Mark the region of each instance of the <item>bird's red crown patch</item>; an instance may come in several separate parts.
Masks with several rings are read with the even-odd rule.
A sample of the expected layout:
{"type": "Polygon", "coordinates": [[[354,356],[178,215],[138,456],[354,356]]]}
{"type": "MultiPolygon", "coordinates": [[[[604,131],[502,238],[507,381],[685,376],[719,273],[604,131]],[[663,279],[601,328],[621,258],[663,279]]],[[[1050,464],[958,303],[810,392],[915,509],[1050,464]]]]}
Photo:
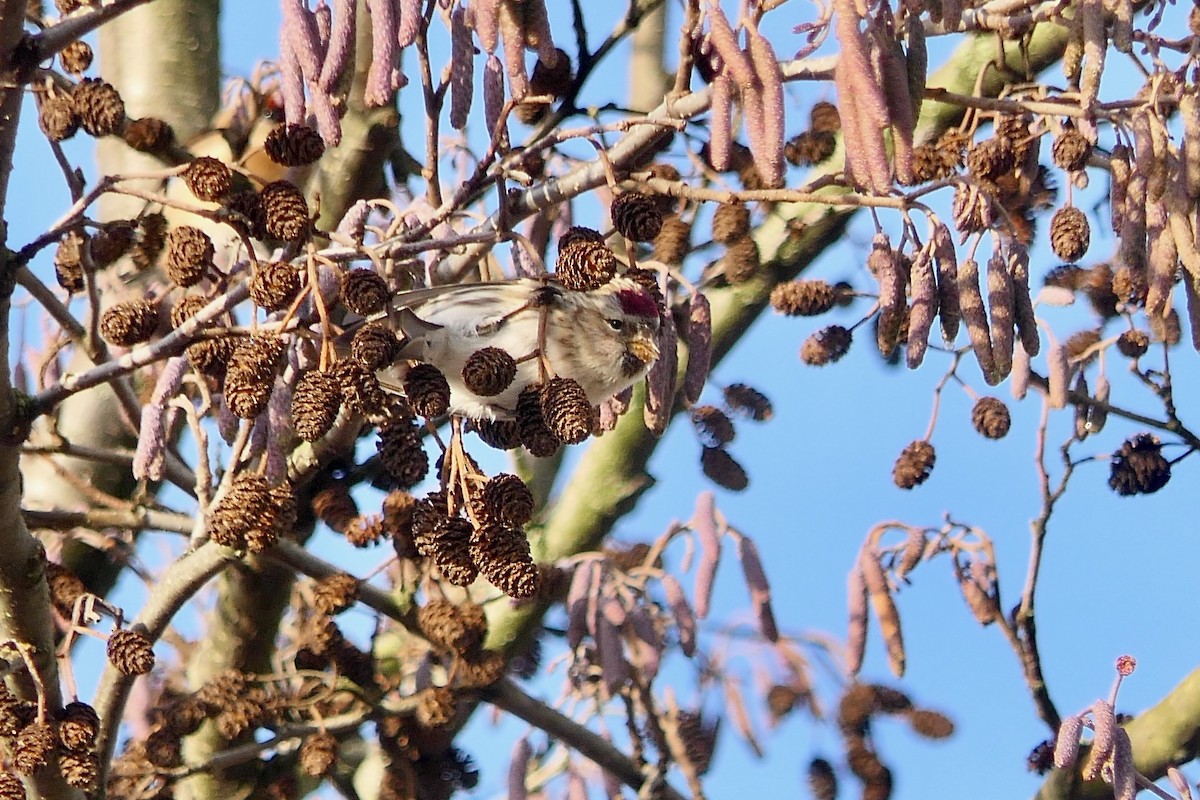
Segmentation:
{"type": "Polygon", "coordinates": [[[628,288],[618,291],[616,295],[623,311],[628,314],[650,318],[657,317],[659,313],[658,307],[649,293],[641,289],[628,288]]]}

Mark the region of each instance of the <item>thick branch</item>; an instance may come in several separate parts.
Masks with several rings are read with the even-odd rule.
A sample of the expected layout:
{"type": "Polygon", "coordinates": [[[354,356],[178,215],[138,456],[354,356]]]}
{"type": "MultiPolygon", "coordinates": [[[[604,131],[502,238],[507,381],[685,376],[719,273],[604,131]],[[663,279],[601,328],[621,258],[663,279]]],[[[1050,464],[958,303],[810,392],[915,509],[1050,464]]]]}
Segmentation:
{"type": "MultiPolygon", "coordinates": [[[[485,696],[488,702],[538,728],[592,761],[623,783],[636,791],[640,790],[647,778],[632,760],[599,735],[526,694],[509,679],[504,679],[488,690],[485,696]]],[[[664,785],[661,796],[670,800],[683,800],[681,795],[668,785],[664,785]]]]}
{"type": "MultiPolygon", "coordinates": [[[[1139,772],[1154,781],[1165,775],[1168,767],[1185,763],[1200,756],[1200,668],[1191,673],[1155,706],[1139,715],[1124,727],[1131,739],[1135,766],[1139,772]]],[[[1084,783],[1072,771],[1054,770],[1036,796],[1038,800],[1075,800],[1081,798],[1112,798],[1112,789],[1100,780],[1084,783]]],[[[1088,761],[1085,752],[1077,762],[1081,765],[1088,761]]]]}

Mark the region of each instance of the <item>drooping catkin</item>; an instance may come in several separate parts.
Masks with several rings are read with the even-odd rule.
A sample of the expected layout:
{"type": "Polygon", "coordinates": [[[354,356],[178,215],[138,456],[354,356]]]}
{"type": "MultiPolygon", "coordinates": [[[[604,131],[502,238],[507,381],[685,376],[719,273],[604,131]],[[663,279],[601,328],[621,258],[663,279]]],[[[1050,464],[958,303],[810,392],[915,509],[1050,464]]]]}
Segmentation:
{"type": "Polygon", "coordinates": [[[761,125],[750,129],[752,155],[766,188],[775,188],[782,185],[784,169],[784,129],[785,116],[783,78],[778,59],[770,44],[754,25],[748,23],[746,30],[750,63],[754,72],[761,105],[761,125]]]}
{"type": "Polygon", "coordinates": [[[1010,245],[1008,254],[1007,263],[1012,282],[1014,307],[1013,309],[1014,319],[1019,339],[1026,353],[1031,356],[1036,356],[1040,351],[1040,341],[1035,313],[1033,307],[1029,281],[1029,252],[1024,246],[1010,245]]]}
{"type": "Polygon", "coordinates": [[[878,54],[878,72],[883,86],[892,130],[893,162],[898,182],[907,185],[913,184],[914,166],[913,138],[915,127],[913,100],[911,96],[907,60],[902,47],[890,34],[877,29],[875,38],[876,46],[873,52],[878,54]]]}
{"type": "Polygon", "coordinates": [[[894,251],[886,235],[881,232],[874,236],[867,263],[868,269],[879,283],[879,301],[880,313],[877,330],[877,344],[882,355],[889,357],[897,345],[905,311],[904,280],[900,269],[899,254],[894,251]]]}
{"type": "Polygon", "coordinates": [[[451,16],[451,43],[450,92],[451,96],[449,121],[452,127],[459,131],[465,128],[473,97],[474,84],[473,80],[474,70],[473,65],[474,47],[471,37],[471,33],[466,24],[466,10],[460,5],[451,16]]]}
{"type": "Polygon", "coordinates": [[[732,144],[732,120],[733,88],[732,80],[726,72],[722,71],[713,80],[711,87],[711,111],[709,151],[709,161],[714,170],[721,172],[729,168],[732,144]]]}
{"type": "Polygon", "coordinates": [[[962,318],[966,325],[976,357],[986,382],[990,385],[995,385],[999,380],[993,354],[988,321],[982,298],[978,264],[971,258],[959,263],[957,280],[962,318]]]}
{"type": "Polygon", "coordinates": [[[1124,224],[1124,210],[1127,194],[1127,189],[1131,176],[1130,156],[1128,147],[1123,144],[1117,144],[1112,149],[1109,161],[1110,178],[1109,189],[1109,203],[1111,227],[1114,233],[1120,234],[1124,224]]]}
{"type": "Polygon", "coordinates": [[[955,249],[949,228],[943,223],[939,222],[934,229],[931,238],[934,261],[936,266],[938,290],[938,310],[943,338],[947,345],[952,345],[957,335],[961,319],[960,300],[957,281],[958,268],[955,249]]]}
{"type": "MultiPolygon", "coordinates": [[[[1145,267],[1147,286],[1145,309],[1148,317],[1161,318],[1168,310],[1169,298],[1178,266],[1179,252],[1164,204],[1160,202],[1149,202],[1145,208],[1145,233],[1149,244],[1145,267]]],[[[1138,265],[1129,264],[1129,270],[1136,270],[1138,265]]]]}
{"type": "Polygon", "coordinates": [[[1179,102],[1179,113],[1183,126],[1181,154],[1183,163],[1186,190],[1189,197],[1193,200],[1200,199],[1200,98],[1200,93],[1195,86],[1185,87],[1179,102]]]}
{"type": "Polygon", "coordinates": [[[895,677],[902,677],[905,669],[906,656],[899,614],[887,585],[887,581],[877,555],[865,548],[860,554],[859,561],[871,606],[875,613],[887,652],[889,666],[895,677]]]}
{"type": "Polygon", "coordinates": [[[918,252],[913,260],[910,272],[911,296],[911,308],[909,314],[906,358],[909,369],[916,369],[922,362],[928,346],[928,340],[938,308],[938,294],[934,271],[931,245],[927,245],[918,252]]]}
{"type": "Polygon", "coordinates": [[[989,331],[992,344],[993,358],[999,381],[1011,373],[1014,342],[1014,292],[1013,283],[1006,260],[1001,252],[997,249],[988,260],[988,301],[990,316],[990,324],[989,331]]]}
{"type": "Polygon", "coordinates": [[[1054,409],[1061,409],[1066,407],[1068,399],[1070,370],[1067,351],[1063,345],[1056,341],[1051,341],[1047,356],[1048,380],[1048,398],[1050,407],[1054,409]]]}

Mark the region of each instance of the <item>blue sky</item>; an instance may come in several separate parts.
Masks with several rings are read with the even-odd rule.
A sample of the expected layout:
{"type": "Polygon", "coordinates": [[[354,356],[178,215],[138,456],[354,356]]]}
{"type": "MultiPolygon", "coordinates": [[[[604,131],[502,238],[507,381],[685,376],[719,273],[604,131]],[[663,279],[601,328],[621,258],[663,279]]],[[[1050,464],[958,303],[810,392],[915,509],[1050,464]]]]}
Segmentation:
{"type": "MultiPolygon", "coordinates": [[[[863,299],[847,315],[796,321],[767,314],[713,376],[718,383],[749,381],[775,400],[775,418],[764,424],[741,423],[732,451],[750,470],[751,489],[738,495],[717,489],[718,505],[733,523],[756,540],[774,584],[775,611],[785,631],[798,635],[817,630],[845,636],[845,577],[870,526],[886,518],[936,527],[945,513],[983,528],[995,541],[1005,609],[1019,598],[1029,547],[1029,522],[1041,505],[1032,464],[1040,399],[1035,393],[1013,407],[1014,425],[1005,441],[985,441],[970,428],[970,399],[954,385],[946,389],[935,436],[939,460],[929,482],[910,493],[891,485],[891,464],[902,447],[925,432],[934,388],[948,359],[932,352],[917,372],[883,367],[866,335],[840,363],[818,370],[801,365],[796,352],[804,338],[821,325],[855,319],[869,307],[863,299]]],[[[1127,652],[1138,658],[1138,671],[1124,683],[1118,710],[1135,713],[1154,703],[1194,667],[1197,623],[1185,610],[1191,607],[1197,552],[1186,495],[1194,467],[1190,459],[1180,464],[1171,483],[1155,497],[1119,498],[1107,489],[1107,462],[1083,464],[1051,523],[1038,601],[1039,632],[1048,684],[1062,714],[1073,713],[1109,692],[1115,657],[1127,652]]],[[[917,703],[945,711],[957,721],[957,734],[945,743],[919,740],[900,723],[882,722],[875,733],[881,755],[896,773],[896,800],[959,795],[966,786],[978,798],[1032,795],[1040,780],[1024,770],[1025,756],[1047,733],[1035,715],[1014,656],[997,631],[977,626],[957,593],[948,560],[920,565],[898,599],[908,650],[908,673],[901,685],[917,703]]],[[[804,765],[812,754],[837,755],[837,733],[831,725],[795,715],[765,737],[769,758],[758,762],[727,726],[708,785],[711,797],[734,796],[763,787],[800,791],[804,765]]],[[[675,424],[649,465],[659,483],[616,530],[622,540],[650,540],[673,518],[687,518],[696,492],[710,488],[697,467],[699,446],[687,425],[675,424]]],[[[10,247],[18,248],[66,210],[69,200],[32,113],[26,113],[10,198],[10,247]]],[[[222,25],[226,70],[231,74],[248,74],[256,57],[274,57],[278,9],[273,2],[230,4],[222,25]]],[[[844,241],[814,264],[807,275],[871,286],[863,266],[872,231],[868,217],[858,217],[844,241]]],[[[463,743],[484,768],[480,797],[502,793],[511,738],[481,735],[491,720],[479,713],[463,743]]],[[[749,604],[732,556],[718,576],[717,619],[747,620],[749,604]]],[[[1157,416],[1152,400],[1114,357],[1109,363],[1114,402],[1157,416]]],[[[590,104],[625,99],[624,47],[586,90],[590,104]]],[[[1200,386],[1186,342],[1173,353],[1177,402],[1185,421],[1200,386]]],[[[1142,428],[1112,418],[1103,434],[1075,447],[1076,457],[1109,453],[1142,428]]],[[[788,31],[811,7],[795,3],[771,15],[773,40],[781,53],[797,49],[802,42],[788,31]]],[[[788,92],[789,132],[798,131],[813,100],[830,97],[828,88],[793,84],[788,92]]],[[[1046,316],[1060,337],[1093,324],[1084,308],[1049,309],[1046,316]]],[[[863,678],[892,684],[877,629],[872,626],[863,678]]],[[[589,6],[594,44],[624,7],[589,6]]],[[[1054,454],[1073,426],[1070,410],[1053,414],[1049,440],[1054,454]]],[[[1094,259],[1105,258],[1114,244],[1092,217],[1094,259]]],[[[678,695],[694,697],[694,684],[685,667],[669,670],[678,695]]],[[[1043,241],[1032,258],[1035,281],[1056,263],[1043,241]]],[[[962,372],[978,392],[1008,398],[1007,384],[989,392],[970,363],[962,372]]],[[[329,537],[315,541],[332,557],[353,557],[329,537]]],[[[85,140],[70,147],[93,178],[85,140]]],[[[748,661],[736,658],[730,665],[752,682],[748,661]]],[[[1085,198],[1104,191],[1105,182],[1096,174],[1085,198]]],[[[534,687],[556,696],[557,678],[534,687]]],[[[825,678],[823,700],[832,706],[836,696],[825,678]]],[[[509,722],[500,731],[519,735],[522,726],[509,722]]],[[[1107,92],[1130,91],[1117,82],[1107,92]]]]}

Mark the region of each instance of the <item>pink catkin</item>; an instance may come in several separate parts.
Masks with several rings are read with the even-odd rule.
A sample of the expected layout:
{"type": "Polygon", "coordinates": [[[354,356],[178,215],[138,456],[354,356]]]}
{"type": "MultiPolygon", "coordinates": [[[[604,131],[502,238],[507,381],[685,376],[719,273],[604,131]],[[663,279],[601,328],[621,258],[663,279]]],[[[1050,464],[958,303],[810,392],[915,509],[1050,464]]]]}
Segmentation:
{"type": "Polygon", "coordinates": [[[609,597],[605,602],[604,609],[597,624],[597,649],[601,664],[602,677],[606,690],[610,696],[616,695],[629,678],[630,672],[628,663],[625,657],[620,628],[625,619],[625,614],[618,600],[609,597]]]}
{"type": "Polygon", "coordinates": [[[856,561],[847,579],[847,604],[849,615],[847,639],[847,671],[852,675],[856,675],[861,669],[864,657],[868,626],[868,595],[861,565],[856,561]]]}
{"type": "Polygon", "coordinates": [[[834,84],[840,116],[844,156],[844,164],[843,169],[846,181],[852,186],[864,186],[869,177],[869,170],[864,160],[863,136],[860,127],[860,117],[853,89],[850,84],[848,68],[843,66],[844,62],[840,58],[834,72],[834,84]]]}
{"type": "Polygon", "coordinates": [[[702,293],[697,291],[691,296],[689,304],[689,316],[687,332],[688,360],[683,383],[683,394],[684,402],[689,405],[697,402],[707,380],[711,359],[712,341],[711,308],[707,297],[702,293]]]}
{"type": "Polygon", "coordinates": [[[524,4],[525,40],[525,46],[536,52],[540,60],[552,67],[557,65],[559,54],[555,46],[544,0],[525,0],[524,4]]]}
{"type": "Polygon", "coordinates": [[[716,0],[709,0],[707,11],[710,28],[709,40],[712,44],[715,51],[719,55],[741,91],[749,90],[756,87],[757,81],[754,69],[747,55],[740,47],[736,35],[716,0]]]}
{"type": "Polygon", "coordinates": [[[1007,262],[1013,288],[1014,316],[1018,337],[1026,353],[1035,357],[1040,351],[1040,340],[1030,291],[1029,274],[1029,252],[1024,246],[1010,245],[1007,262]]]}
{"type": "Polygon", "coordinates": [[[1013,282],[1008,270],[1007,261],[1001,252],[995,251],[989,259],[987,269],[988,298],[990,317],[990,334],[994,363],[998,375],[1002,378],[1011,373],[1014,343],[1014,296],[1013,282]]]}
{"type": "Polygon", "coordinates": [[[327,92],[315,91],[311,98],[312,111],[315,118],[318,130],[327,146],[336,147],[340,142],[342,133],[341,124],[341,116],[333,105],[331,97],[327,92]]]}
{"type": "Polygon", "coordinates": [[[281,74],[280,89],[283,100],[286,121],[291,124],[299,124],[305,120],[307,112],[305,100],[304,80],[300,61],[295,51],[289,44],[286,33],[286,26],[281,26],[280,72],[281,74]]]}
{"type": "Polygon", "coordinates": [[[515,744],[510,761],[508,776],[508,800],[525,800],[528,796],[526,785],[526,776],[532,756],[532,748],[527,738],[523,737],[515,744]]]}
{"type": "Polygon", "coordinates": [[[282,20],[281,35],[284,39],[284,46],[290,48],[295,54],[304,75],[311,80],[315,80],[320,71],[322,56],[320,52],[319,36],[314,13],[307,8],[303,0],[286,0],[282,7],[282,20]]]}
{"type": "Polygon", "coordinates": [[[594,562],[576,564],[568,590],[566,605],[568,616],[568,625],[566,637],[569,648],[573,651],[577,648],[588,629],[588,599],[593,587],[598,578],[598,565],[594,562]]]}
{"type": "Polygon", "coordinates": [[[784,169],[783,149],[784,145],[785,119],[783,77],[776,54],[769,43],[754,26],[747,26],[747,34],[749,54],[761,98],[761,127],[755,137],[755,131],[749,130],[755,164],[766,185],[773,188],[782,185],[784,169]]]}
{"type": "Polygon", "coordinates": [[[653,680],[658,675],[663,647],[663,642],[647,609],[639,605],[631,609],[628,615],[625,631],[635,665],[647,680],[653,680]]]}
{"type": "Polygon", "coordinates": [[[966,325],[975,355],[986,382],[990,385],[995,385],[998,381],[993,354],[988,321],[982,298],[978,263],[969,259],[959,263],[957,280],[962,318],[966,325]]]}
{"type": "Polygon", "coordinates": [[[291,411],[294,380],[278,380],[270,397],[266,412],[267,422],[267,441],[265,445],[265,475],[272,484],[285,480],[288,474],[288,454],[290,450],[289,444],[295,440],[291,411]]]}
{"type": "Polygon", "coordinates": [[[738,538],[738,555],[760,626],[760,631],[766,640],[772,642],[778,641],[779,635],[771,604],[771,594],[768,581],[755,545],[748,537],[742,536],[738,538]]]}
{"type": "Polygon", "coordinates": [[[353,48],[356,29],[356,12],[354,0],[335,0],[333,20],[328,45],[317,83],[322,91],[331,92],[336,86],[344,71],[353,48]]]}
{"type": "Polygon", "coordinates": [[[928,340],[937,311],[938,300],[931,248],[927,246],[919,251],[913,260],[910,274],[911,292],[911,308],[909,314],[906,360],[908,368],[915,369],[922,363],[928,346],[928,340]]]}
{"type": "Polygon", "coordinates": [[[315,22],[320,52],[326,53],[331,40],[332,26],[332,10],[324,0],[319,0],[313,10],[313,14],[315,22]]]}
{"type": "Polygon", "coordinates": [[[397,50],[395,34],[397,23],[394,6],[392,0],[365,0],[371,21],[372,55],[364,92],[364,102],[369,107],[381,107],[390,101],[399,82],[397,63],[397,50]]]}
{"type": "Polygon", "coordinates": [[[677,392],[678,347],[676,330],[672,315],[668,313],[661,316],[658,338],[659,356],[651,368],[646,379],[646,399],[644,407],[644,419],[648,430],[656,437],[661,436],[670,420],[677,392]]]}
{"type": "Polygon", "coordinates": [[[1068,401],[1070,369],[1067,356],[1066,348],[1056,341],[1051,341],[1047,355],[1048,387],[1048,397],[1050,409],[1061,409],[1066,407],[1068,401]]]}
{"type": "Polygon", "coordinates": [[[681,652],[688,657],[693,657],[696,647],[696,618],[679,582],[671,575],[665,574],[662,579],[662,586],[675,623],[681,652]]]}
{"type": "Polygon", "coordinates": [[[485,52],[494,56],[499,40],[499,14],[503,0],[475,0],[471,3],[473,28],[478,36],[485,52]]]}
{"type": "Polygon", "coordinates": [[[709,159],[714,170],[725,171],[729,167],[732,144],[733,85],[731,78],[724,72],[720,72],[714,79],[711,86],[711,115],[710,126],[709,159]]]}
{"type": "Polygon", "coordinates": [[[163,406],[149,403],[142,410],[137,447],[132,464],[132,475],[137,480],[160,481],[164,474],[166,445],[165,430],[165,410],[163,406]]]}
{"type": "Polygon", "coordinates": [[[913,182],[913,139],[915,128],[912,99],[910,93],[905,59],[900,44],[886,32],[878,31],[875,39],[879,56],[879,80],[883,87],[893,132],[893,158],[897,177],[905,185],[913,182]]]}
{"type": "Polygon", "coordinates": [[[528,77],[525,59],[523,22],[520,16],[520,9],[509,3],[504,3],[500,9],[499,19],[500,37],[503,44],[504,58],[510,93],[514,99],[521,100],[528,92],[528,77]]]}
{"type": "Polygon", "coordinates": [[[450,113],[449,120],[452,127],[457,130],[463,130],[466,125],[473,98],[474,84],[473,80],[474,70],[473,64],[474,48],[469,30],[466,25],[465,11],[461,6],[453,12],[451,19],[450,113]]]}
{"type": "Polygon", "coordinates": [[[939,222],[935,228],[931,237],[934,259],[937,269],[939,315],[943,338],[947,345],[952,345],[957,335],[961,319],[960,300],[957,285],[957,262],[956,253],[949,228],[943,223],[939,222]]]}
{"type": "MultiPolygon", "coordinates": [[[[850,0],[839,0],[834,4],[838,14],[837,37],[842,47],[835,76],[839,93],[839,101],[852,97],[853,114],[857,118],[860,153],[858,158],[865,171],[861,177],[866,179],[869,188],[880,195],[891,189],[891,170],[883,140],[882,128],[890,122],[886,99],[872,72],[868,54],[868,42],[860,27],[860,20],[850,0]],[[837,82],[837,72],[842,72],[842,80],[837,82]],[[847,92],[843,98],[843,87],[847,92]]],[[[843,110],[842,119],[844,132],[847,125],[847,112],[843,110]]]]}
{"type": "Polygon", "coordinates": [[[697,568],[695,585],[693,594],[696,616],[700,619],[706,618],[710,607],[712,591],[720,555],[720,535],[717,529],[712,492],[704,492],[697,499],[697,504],[691,524],[699,539],[701,553],[697,568]]]}
{"type": "Polygon", "coordinates": [[[1025,348],[1019,342],[1014,350],[1013,367],[1010,383],[1010,394],[1016,400],[1022,400],[1026,396],[1031,376],[1031,367],[1030,358],[1025,348]]]}
{"type": "Polygon", "coordinates": [[[493,132],[493,141],[499,136],[503,137],[499,130],[501,116],[505,102],[505,94],[503,68],[499,59],[494,55],[490,55],[485,64],[483,76],[483,90],[485,121],[488,130],[493,132]]]}
{"type": "Polygon", "coordinates": [[[423,0],[395,0],[398,19],[397,34],[397,46],[402,49],[412,45],[416,39],[424,20],[422,13],[423,0]]]}
{"type": "Polygon", "coordinates": [[[1116,725],[1113,707],[1106,700],[1097,700],[1091,708],[1094,735],[1091,749],[1088,760],[1084,767],[1082,774],[1085,780],[1093,780],[1099,776],[1104,762],[1110,758],[1114,748],[1116,725]]]}
{"type": "Polygon", "coordinates": [[[1164,317],[1168,311],[1169,298],[1178,266],[1178,248],[1169,222],[1167,209],[1162,202],[1148,202],[1145,208],[1146,234],[1149,246],[1146,264],[1147,268],[1147,289],[1145,308],[1148,317],[1164,317]]]}
{"type": "Polygon", "coordinates": [[[1062,720],[1055,742],[1054,757],[1054,766],[1060,769],[1068,769],[1074,766],[1078,758],[1080,747],[1080,736],[1083,726],[1083,718],[1078,715],[1072,715],[1062,720]]]}

